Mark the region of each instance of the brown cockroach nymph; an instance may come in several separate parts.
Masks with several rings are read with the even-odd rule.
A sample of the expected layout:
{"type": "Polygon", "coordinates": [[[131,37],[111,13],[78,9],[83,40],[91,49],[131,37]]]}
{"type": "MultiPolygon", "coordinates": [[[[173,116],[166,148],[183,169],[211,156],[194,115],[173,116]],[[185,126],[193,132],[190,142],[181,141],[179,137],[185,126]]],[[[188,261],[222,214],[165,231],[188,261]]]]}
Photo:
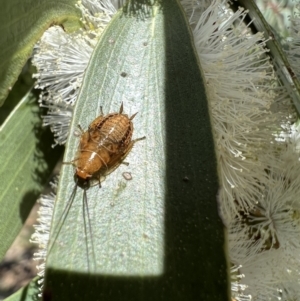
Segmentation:
{"type": "Polygon", "coordinates": [[[65,162],[68,164],[72,164],[76,167],[75,176],[79,184],[86,186],[90,186],[95,179],[101,188],[101,177],[110,173],[120,165],[128,154],[136,142],[145,139],[144,137],[132,140],[133,126],[132,120],[136,116],[137,112],[130,117],[126,114],[123,114],[123,102],[118,113],[112,113],[104,115],[101,108],[101,115],[91,122],[86,132],[79,126],[81,134],[77,157],[70,162],[65,162]]]}
{"type": "MultiPolygon", "coordinates": [[[[85,132],[79,124],[78,126],[81,134],[77,154],[74,159],[69,162],[62,162],[65,164],[72,164],[75,168],[75,172],[74,176],[75,182],[75,186],[68,202],[58,222],[59,228],[56,237],[58,236],[74,200],[78,186],[83,189],[83,210],[85,235],[87,236],[87,231],[85,217],[85,210],[87,213],[89,230],[92,236],[92,228],[90,222],[86,190],[90,187],[98,183],[101,188],[101,179],[109,174],[117,168],[123,161],[130,151],[136,142],[145,139],[145,137],[139,138],[132,140],[133,128],[134,130],[132,121],[137,112],[130,117],[123,113],[123,102],[118,113],[111,113],[104,115],[100,106],[100,116],[93,120],[85,132]]],[[[95,260],[94,248],[92,245],[94,258],[95,260]]]]}

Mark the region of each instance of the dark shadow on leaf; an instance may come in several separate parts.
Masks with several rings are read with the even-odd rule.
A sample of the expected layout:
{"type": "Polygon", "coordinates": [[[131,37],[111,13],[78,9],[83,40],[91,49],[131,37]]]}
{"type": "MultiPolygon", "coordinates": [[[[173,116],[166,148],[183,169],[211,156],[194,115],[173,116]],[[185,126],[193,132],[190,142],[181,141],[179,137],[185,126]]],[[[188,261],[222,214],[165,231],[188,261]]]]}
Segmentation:
{"type": "Polygon", "coordinates": [[[24,224],[28,216],[38,197],[40,193],[41,192],[37,190],[27,191],[26,193],[23,197],[19,207],[20,212],[20,216],[23,224],[24,224]]]}
{"type": "MultiPolygon", "coordinates": [[[[49,129],[42,127],[41,114],[41,110],[37,103],[36,98],[32,97],[27,103],[25,104],[31,108],[31,109],[36,121],[32,125],[32,130],[36,137],[36,143],[33,158],[36,164],[30,166],[35,166],[31,172],[31,175],[36,185],[33,186],[38,188],[34,189],[30,189],[25,192],[21,202],[19,206],[19,213],[23,224],[25,222],[32,208],[39,196],[45,185],[49,179],[53,169],[60,157],[63,151],[63,147],[58,147],[54,149],[50,146],[53,141],[53,136],[49,129]]],[[[31,156],[28,160],[32,160],[31,156]]]]}
{"type": "Polygon", "coordinates": [[[42,121],[41,116],[46,115],[45,109],[42,108],[36,105],[36,101],[32,106],[32,112],[37,115],[40,121],[34,124],[33,125],[33,130],[35,134],[36,138],[36,147],[34,155],[34,160],[37,162],[36,167],[32,174],[33,179],[42,186],[44,186],[50,178],[53,169],[62,155],[65,147],[57,145],[57,146],[53,148],[54,139],[53,135],[48,127],[42,126],[42,121]]]}
{"type": "Polygon", "coordinates": [[[49,180],[52,171],[63,152],[63,147],[59,146],[53,149],[51,145],[53,141],[53,136],[49,129],[49,128],[42,127],[42,121],[40,116],[44,112],[37,104],[36,98],[32,98],[26,105],[31,107],[32,113],[37,117],[34,119],[39,121],[32,124],[32,130],[35,134],[36,138],[36,145],[33,160],[36,162],[34,171],[32,169],[32,177],[34,182],[38,184],[39,189],[28,191],[26,192],[20,205],[20,215],[23,223],[25,222],[32,208],[48,180],[49,180]]]}

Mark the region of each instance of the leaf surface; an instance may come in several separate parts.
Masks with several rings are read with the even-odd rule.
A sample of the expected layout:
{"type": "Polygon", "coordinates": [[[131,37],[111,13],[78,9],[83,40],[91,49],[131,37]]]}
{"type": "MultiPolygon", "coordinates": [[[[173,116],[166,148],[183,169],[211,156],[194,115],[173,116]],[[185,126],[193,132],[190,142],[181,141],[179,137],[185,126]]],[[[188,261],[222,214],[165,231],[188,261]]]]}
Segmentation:
{"type": "Polygon", "coordinates": [[[1,223],[0,232],[0,258],[2,258],[16,237],[45,184],[61,154],[62,148],[51,149],[51,144],[53,140],[53,136],[49,130],[45,130],[41,126],[40,110],[38,106],[36,97],[29,91],[12,112],[0,128],[0,180],[1,184],[0,189],[0,219],[1,223]]]}
{"type": "MultiPolygon", "coordinates": [[[[88,66],[75,110],[71,128],[73,133],[79,123],[85,130],[99,114],[101,105],[105,114],[118,111],[123,101],[125,114],[131,115],[138,112],[134,120],[133,138],[147,137],[136,143],[126,159],[130,166],[121,165],[102,182],[102,188],[95,186],[87,189],[88,217],[83,200],[83,190],[78,186],[72,205],[68,211],[66,217],[62,217],[74,188],[74,170],[70,164],[63,167],[57,196],[50,252],[47,262],[46,286],[56,300],[227,300],[228,294],[223,226],[219,217],[217,205],[218,178],[208,106],[202,76],[193,46],[192,39],[185,17],[177,1],[167,0],[150,5],[147,1],[132,1],[116,15],[101,37],[88,66]],[[130,172],[133,180],[127,180],[121,176],[123,172],[130,172]],[[92,226],[89,230],[88,218],[92,226]]],[[[68,140],[64,161],[69,162],[75,158],[79,139],[71,135],[68,140]]]]}
{"type": "Polygon", "coordinates": [[[64,27],[66,31],[72,31],[79,28],[79,21],[80,15],[75,6],[76,0],[54,0],[50,1],[46,0],[0,0],[0,33],[1,31],[0,40],[0,71],[0,106],[2,105],[9,92],[16,81],[22,69],[32,52],[34,45],[46,29],[55,24],[60,24],[64,27]]]}

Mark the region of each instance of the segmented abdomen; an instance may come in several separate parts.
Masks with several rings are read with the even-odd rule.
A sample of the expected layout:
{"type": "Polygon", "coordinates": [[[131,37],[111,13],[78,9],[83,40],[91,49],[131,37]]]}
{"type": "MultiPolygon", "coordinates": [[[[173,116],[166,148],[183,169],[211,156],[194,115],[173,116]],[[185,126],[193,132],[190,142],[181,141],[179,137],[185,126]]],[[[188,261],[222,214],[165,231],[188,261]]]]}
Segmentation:
{"type": "Polygon", "coordinates": [[[113,143],[119,144],[120,146],[125,147],[130,143],[132,136],[133,129],[133,125],[131,121],[126,114],[120,114],[114,113],[116,114],[109,114],[104,118],[102,119],[100,123],[96,124],[92,124],[90,128],[90,133],[92,140],[96,142],[96,141],[100,144],[104,145],[108,144],[113,143]]]}

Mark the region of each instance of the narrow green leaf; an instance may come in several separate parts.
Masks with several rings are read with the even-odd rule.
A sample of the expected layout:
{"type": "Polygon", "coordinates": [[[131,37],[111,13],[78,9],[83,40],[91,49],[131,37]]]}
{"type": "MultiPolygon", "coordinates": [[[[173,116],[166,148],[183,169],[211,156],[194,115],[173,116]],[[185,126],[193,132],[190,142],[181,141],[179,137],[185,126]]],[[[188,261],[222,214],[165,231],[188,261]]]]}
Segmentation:
{"type": "MultiPolygon", "coordinates": [[[[218,190],[218,178],[208,106],[202,77],[186,20],[176,0],[166,0],[159,4],[142,4],[134,0],[117,14],[101,37],[88,66],[81,91],[75,109],[71,132],[80,124],[84,129],[99,115],[101,105],[105,113],[118,111],[123,101],[125,114],[139,113],[134,119],[134,139],[146,135],[146,140],[138,141],[126,159],[130,166],[122,165],[106,178],[101,189],[95,186],[88,189],[87,195],[92,234],[87,223],[87,214],[84,210],[82,189],[78,188],[72,205],[61,225],[61,217],[74,188],[74,169],[69,164],[63,167],[59,185],[54,216],[55,227],[51,232],[51,247],[47,262],[46,287],[54,300],[228,300],[227,269],[225,257],[223,227],[219,217],[216,198],[218,190]],[[127,180],[122,177],[124,171],[131,172],[133,180],[127,180]]],[[[79,139],[71,135],[68,140],[64,161],[70,161],[75,158],[79,139]]]]}
{"type": "Polygon", "coordinates": [[[33,279],[29,284],[22,288],[12,295],[5,299],[3,300],[6,301],[35,301],[39,300],[38,295],[40,293],[39,290],[39,286],[37,282],[39,278],[38,277],[34,279],[33,279]]]}
{"type": "Polygon", "coordinates": [[[2,105],[7,95],[16,81],[24,65],[30,56],[34,45],[48,27],[54,24],[62,24],[67,31],[72,31],[79,27],[79,20],[80,16],[78,11],[75,6],[76,0],[55,0],[51,1],[45,0],[0,0],[0,34],[0,71],[0,106],[2,105]]]}
{"type": "Polygon", "coordinates": [[[257,30],[264,33],[264,37],[268,40],[266,43],[267,46],[270,50],[270,55],[274,63],[275,69],[292,99],[298,114],[300,114],[300,82],[293,71],[293,69],[289,62],[283,49],[280,43],[277,39],[276,35],[274,35],[272,29],[260,11],[256,4],[254,0],[239,0],[240,5],[249,10],[249,15],[253,21],[253,23],[257,30]]]}
{"type": "Polygon", "coordinates": [[[58,159],[61,153],[61,148],[52,149],[51,144],[53,140],[52,135],[49,130],[42,129],[39,109],[36,97],[29,92],[20,102],[0,128],[0,180],[1,184],[0,189],[0,219],[1,223],[0,232],[0,258],[2,258],[12,243],[19,232],[32,207],[58,159]]]}
{"type": "Polygon", "coordinates": [[[4,122],[9,115],[14,109],[18,104],[23,97],[24,97],[34,84],[35,81],[32,76],[35,71],[35,68],[29,63],[31,62],[27,62],[18,78],[17,82],[15,84],[9,94],[6,101],[2,106],[0,109],[0,125],[4,122]]]}

